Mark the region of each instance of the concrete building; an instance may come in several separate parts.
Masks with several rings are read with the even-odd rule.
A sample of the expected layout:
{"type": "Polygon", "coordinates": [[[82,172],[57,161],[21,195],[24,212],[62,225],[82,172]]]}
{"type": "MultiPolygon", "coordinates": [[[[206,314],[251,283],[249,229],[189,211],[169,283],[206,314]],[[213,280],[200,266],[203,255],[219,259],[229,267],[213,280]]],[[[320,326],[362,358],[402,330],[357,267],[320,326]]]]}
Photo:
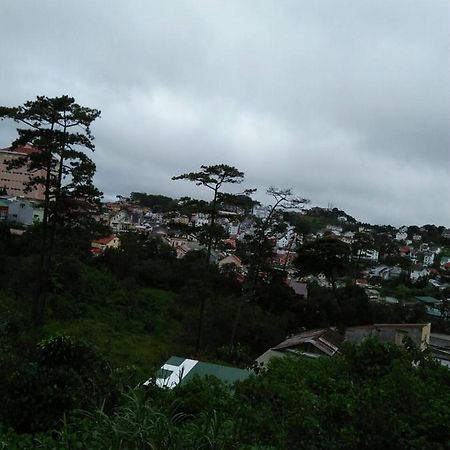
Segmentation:
{"type": "MultiPolygon", "coordinates": [[[[25,192],[26,185],[29,181],[31,176],[26,166],[9,170],[8,165],[10,162],[18,159],[37,151],[34,147],[27,145],[15,149],[9,148],[0,149],[0,188],[5,188],[8,196],[22,197],[27,199],[43,201],[44,199],[44,186],[40,185],[35,189],[29,192],[25,192]]],[[[32,173],[33,177],[38,176],[45,177],[45,170],[41,170],[32,173]]]]}
{"type": "Polygon", "coordinates": [[[352,343],[359,344],[367,338],[372,336],[377,338],[384,343],[390,343],[401,346],[403,345],[403,338],[407,336],[412,340],[417,347],[423,350],[428,346],[430,340],[431,324],[429,323],[422,323],[420,324],[378,324],[363,326],[358,326],[347,328],[345,334],[345,340],[352,343]]]}
{"type": "Polygon", "coordinates": [[[22,199],[18,199],[11,202],[8,208],[8,221],[14,224],[28,225],[32,225],[34,223],[41,222],[43,218],[43,210],[39,206],[32,202],[22,199]]]}

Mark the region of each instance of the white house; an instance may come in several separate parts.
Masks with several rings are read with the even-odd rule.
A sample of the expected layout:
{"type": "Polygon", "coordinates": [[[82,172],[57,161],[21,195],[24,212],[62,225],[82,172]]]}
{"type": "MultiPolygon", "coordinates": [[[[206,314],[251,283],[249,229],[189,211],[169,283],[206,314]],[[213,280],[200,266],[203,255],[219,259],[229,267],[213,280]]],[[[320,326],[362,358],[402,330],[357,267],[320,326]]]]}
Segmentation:
{"type": "Polygon", "coordinates": [[[433,265],[434,263],[436,254],[432,252],[426,252],[424,255],[424,257],[423,264],[428,267],[433,265]]]}
{"type": "Polygon", "coordinates": [[[415,283],[416,282],[423,278],[427,277],[428,276],[428,272],[427,269],[419,265],[417,266],[411,270],[410,277],[411,282],[415,283]]]}
{"type": "Polygon", "coordinates": [[[395,240],[400,241],[406,241],[406,240],[408,236],[406,231],[399,231],[396,233],[395,240]]]}
{"type": "Polygon", "coordinates": [[[367,261],[377,262],[379,257],[379,253],[377,250],[373,249],[361,249],[362,250],[359,250],[357,255],[360,259],[369,260],[367,261]]]}
{"type": "Polygon", "coordinates": [[[127,231],[133,227],[130,211],[123,209],[113,214],[110,218],[109,223],[114,232],[127,231]]]}
{"type": "Polygon", "coordinates": [[[209,225],[210,221],[210,216],[209,214],[201,213],[197,213],[192,215],[192,219],[191,220],[196,228],[200,228],[200,227],[209,225]]]}

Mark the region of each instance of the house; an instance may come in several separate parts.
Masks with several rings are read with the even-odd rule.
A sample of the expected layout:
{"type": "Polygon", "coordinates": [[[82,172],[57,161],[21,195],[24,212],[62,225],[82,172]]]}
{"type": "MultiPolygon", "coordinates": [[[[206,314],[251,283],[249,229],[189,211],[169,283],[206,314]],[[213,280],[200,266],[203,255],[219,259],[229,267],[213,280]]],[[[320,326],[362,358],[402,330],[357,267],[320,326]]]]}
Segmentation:
{"type": "Polygon", "coordinates": [[[218,264],[219,268],[221,268],[226,265],[229,264],[235,265],[238,268],[242,268],[242,263],[239,257],[235,255],[231,254],[232,255],[229,255],[220,260],[219,260],[218,264]]]}
{"type": "Polygon", "coordinates": [[[437,359],[441,364],[446,366],[450,368],[450,335],[439,333],[430,333],[430,339],[429,348],[431,355],[437,359]]]}
{"type": "Polygon", "coordinates": [[[396,266],[392,267],[385,265],[380,265],[371,269],[370,274],[371,277],[380,279],[385,280],[398,279],[402,272],[402,270],[400,267],[396,266]]]}
{"type": "Polygon", "coordinates": [[[290,337],[278,345],[268,350],[257,358],[256,362],[260,365],[266,366],[272,358],[278,358],[293,355],[304,356],[314,358],[325,356],[331,357],[339,352],[339,348],[345,338],[333,328],[325,328],[307,331],[301,333],[290,337]]]}
{"type": "MultiPolygon", "coordinates": [[[[201,377],[208,376],[213,376],[224,382],[231,384],[244,380],[250,376],[250,371],[243,369],[216,364],[201,362],[201,361],[175,356],[171,356],[157,372],[155,382],[158,387],[172,389],[178,385],[183,384],[197,376],[201,377]]],[[[150,379],[143,384],[148,386],[153,379],[150,379]]]]}
{"type": "Polygon", "coordinates": [[[345,336],[345,340],[356,344],[360,343],[369,337],[375,337],[383,343],[390,343],[401,346],[404,345],[403,339],[407,336],[412,340],[417,347],[423,350],[428,346],[430,339],[431,324],[429,323],[417,324],[375,324],[371,325],[350,327],[346,329],[345,336]]]}
{"type": "Polygon", "coordinates": [[[210,221],[210,216],[209,214],[201,213],[197,213],[192,215],[191,221],[193,225],[197,228],[201,228],[201,227],[209,225],[210,221]]]}
{"type": "Polygon", "coordinates": [[[357,256],[358,258],[373,262],[378,262],[379,254],[378,250],[372,249],[362,249],[357,252],[357,256]]]}
{"type": "Polygon", "coordinates": [[[175,249],[178,259],[183,258],[189,251],[193,251],[202,249],[203,247],[193,235],[187,234],[176,236],[165,236],[165,239],[168,244],[175,249]]]}
{"type": "Polygon", "coordinates": [[[436,254],[432,252],[425,252],[423,258],[423,264],[426,266],[431,266],[433,265],[435,260],[436,254]]]}
{"type": "Polygon", "coordinates": [[[117,249],[120,245],[120,241],[118,237],[114,235],[110,235],[110,236],[103,237],[92,241],[91,244],[91,253],[95,254],[99,254],[103,253],[106,249],[117,249]]]}
{"type": "Polygon", "coordinates": [[[427,270],[427,269],[420,265],[416,265],[411,269],[410,278],[411,282],[415,283],[421,279],[426,278],[429,274],[427,270]]]}
{"type": "Polygon", "coordinates": [[[23,199],[17,199],[10,202],[8,209],[8,221],[15,224],[27,225],[32,225],[33,223],[37,223],[42,222],[43,216],[43,209],[37,204],[31,201],[23,199]]]}
{"type": "Polygon", "coordinates": [[[194,241],[194,237],[189,235],[180,235],[176,236],[167,236],[166,238],[167,242],[170,246],[175,248],[182,245],[187,245],[189,241],[194,241]]]}
{"type": "Polygon", "coordinates": [[[126,209],[122,209],[112,214],[110,218],[109,223],[114,232],[125,232],[130,230],[134,228],[131,212],[126,209]]]}
{"type": "Polygon", "coordinates": [[[280,344],[268,350],[255,360],[259,365],[266,366],[271,359],[295,355],[316,358],[321,356],[332,357],[339,354],[339,349],[344,342],[349,342],[355,344],[360,344],[369,337],[375,337],[381,342],[404,346],[404,337],[409,337],[419,349],[424,350],[430,346],[431,351],[433,346],[445,351],[445,357],[450,367],[450,336],[442,335],[431,337],[431,323],[426,323],[405,324],[377,324],[349,327],[345,331],[344,335],[338,332],[333,328],[328,328],[306,331],[288,338],[280,344]]]}
{"type": "Polygon", "coordinates": [[[189,221],[189,217],[185,215],[181,215],[172,219],[172,221],[175,225],[176,224],[188,225],[190,220],[189,221]]]}
{"type": "Polygon", "coordinates": [[[346,232],[341,234],[340,239],[342,241],[348,244],[352,244],[353,243],[354,235],[356,233],[349,231],[346,232]]]}

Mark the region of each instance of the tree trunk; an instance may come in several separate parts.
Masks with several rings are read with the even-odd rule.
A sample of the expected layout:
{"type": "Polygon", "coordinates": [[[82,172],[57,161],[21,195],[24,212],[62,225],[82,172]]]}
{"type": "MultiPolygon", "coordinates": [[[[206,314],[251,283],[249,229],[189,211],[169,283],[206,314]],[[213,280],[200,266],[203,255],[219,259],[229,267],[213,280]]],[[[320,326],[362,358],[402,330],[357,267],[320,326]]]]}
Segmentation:
{"type": "Polygon", "coordinates": [[[207,250],[207,262],[209,265],[211,258],[212,248],[213,238],[213,234],[215,222],[216,210],[217,198],[218,192],[217,187],[214,191],[213,206],[211,214],[211,220],[209,236],[207,250]]]}
{"type": "MultiPolygon", "coordinates": [[[[41,312],[43,303],[45,306],[45,299],[43,302],[43,296],[45,296],[47,272],[47,252],[48,248],[47,244],[48,236],[48,227],[50,203],[50,193],[52,165],[52,154],[49,149],[49,156],[46,169],[44,207],[44,211],[42,225],[42,229],[41,244],[37,277],[31,312],[31,325],[36,327],[42,324],[43,316],[41,312]]],[[[51,129],[53,132],[54,125],[53,123],[51,129]]]]}
{"type": "MultiPolygon", "coordinates": [[[[64,139],[61,147],[59,164],[56,183],[53,214],[51,218],[49,241],[46,251],[46,260],[43,268],[42,285],[42,289],[40,297],[39,306],[36,319],[37,325],[42,325],[44,321],[46,302],[46,298],[50,277],[52,260],[56,234],[56,230],[58,218],[58,212],[62,181],[64,159],[65,141],[64,139]]],[[[51,167],[52,157],[51,155],[49,165],[51,174],[51,167]]],[[[50,216],[48,214],[47,219],[47,224],[46,228],[48,228],[48,220],[50,216]]],[[[66,133],[66,129],[64,126],[64,136],[66,133]]],[[[48,202],[48,208],[51,206],[48,202]]]]}

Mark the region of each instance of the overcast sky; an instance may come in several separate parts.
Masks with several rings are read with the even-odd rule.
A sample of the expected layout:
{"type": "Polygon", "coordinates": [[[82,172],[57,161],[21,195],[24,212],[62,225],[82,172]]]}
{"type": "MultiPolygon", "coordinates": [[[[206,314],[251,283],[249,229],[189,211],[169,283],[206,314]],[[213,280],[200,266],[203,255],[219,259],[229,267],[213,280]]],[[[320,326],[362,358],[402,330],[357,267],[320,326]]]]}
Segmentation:
{"type": "MultiPolygon", "coordinates": [[[[190,183],[170,180],[173,175],[198,169],[201,164],[233,164],[246,174],[246,187],[258,187],[260,197],[268,186],[290,187],[315,205],[326,206],[330,202],[362,221],[399,225],[435,223],[450,226],[450,1],[446,0],[203,0],[179,1],[121,0],[0,0],[0,104],[13,106],[39,95],[73,95],[79,104],[103,110],[101,118],[92,126],[96,141],[97,185],[108,197],[138,191],[179,197],[185,195],[204,197],[208,194],[190,183]]],[[[13,125],[4,121],[0,123],[0,147],[7,147],[15,136],[13,125]]]]}

